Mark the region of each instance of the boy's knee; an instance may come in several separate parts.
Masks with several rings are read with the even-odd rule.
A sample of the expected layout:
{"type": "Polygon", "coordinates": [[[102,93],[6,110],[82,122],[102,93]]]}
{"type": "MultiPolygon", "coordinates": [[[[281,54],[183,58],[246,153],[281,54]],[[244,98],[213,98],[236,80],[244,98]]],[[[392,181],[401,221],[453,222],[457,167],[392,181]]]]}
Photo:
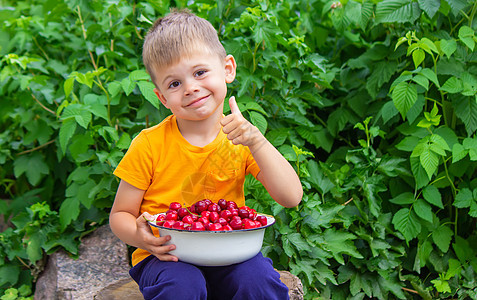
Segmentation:
{"type": "Polygon", "coordinates": [[[154,278],[150,278],[147,283],[143,281],[143,285],[142,292],[145,299],[169,299],[173,300],[178,299],[182,299],[205,300],[207,297],[206,281],[201,271],[195,267],[188,264],[182,263],[167,263],[167,266],[163,262],[161,265],[160,271],[155,274],[154,278]]]}
{"type": "Polygon", "coordinates": [[[277,300],[288,299],[288,288],[280,280],[280,275],[273,267],[270,260],[260,254],[249,261],[240,264],[234,267],[227,277],[228,286],[226,289],[230,296],[229,299],[258,299],[277,300]]]}

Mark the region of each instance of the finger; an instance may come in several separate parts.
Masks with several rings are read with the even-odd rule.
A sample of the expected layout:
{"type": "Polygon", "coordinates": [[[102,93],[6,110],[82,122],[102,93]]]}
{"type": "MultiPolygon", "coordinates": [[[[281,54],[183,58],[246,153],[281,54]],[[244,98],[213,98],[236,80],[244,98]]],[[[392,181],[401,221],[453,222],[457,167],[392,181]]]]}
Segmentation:
{"type": "Polygon", "coordinates": [[[229,99],[229,104],[231,111],[232,114],[235,114],[242,115],[240,110],[238,106],[236,101],[235,96],[231,96],[229,99]]]}
{"type": "Polygon", "coordinates": [[[159,237],[152,234],[146,237],[145,240],[146,243],[157,247],[158,245],[159,247],[165,245],[168,241],[172,240],[171,239],[170,235],[163,236],[159,236],[159,237]]]}
{"type": "Polygon", "coordinates": [[[227,125],[234,120],[234,115],[232,114],[230,114],[224,117],[220,120],[220,123],[223,127],[227,125]]]}
{"type": "Polygon", "coordinates": [[[147,223],[148,221],[153,222],[154,222],[154,217],[148,213],[146,212],[145,212],[139,216],[136,220],[136,221],[138,228],[150,228],[149,224],[147,223]]]}
{"type": "Polygon", "coordinates": [[[167,261],[176,262],[178,261],[178,257],[168,254],[165,254],[163,255],[155,255],[159,260],[163,261],[167,261]]]}
{"type": "Polygon", "coordinates": [[[149,213],[148,212],[144,212],[138,219],[142,219],[140,221],[145,223],[146,222],[148,221],[153,222],[155,220],[154,216],[153,216],[149,213]]]}
{"type": "Polygon", "coordinates": [[[154,248],[153,254],[162,261],[178,261],[178,258],[168,252],[172,251],[176,249],[176,246],[173,244],[169,244],[171,245],[165,245],[158,247],[154,248]]]}

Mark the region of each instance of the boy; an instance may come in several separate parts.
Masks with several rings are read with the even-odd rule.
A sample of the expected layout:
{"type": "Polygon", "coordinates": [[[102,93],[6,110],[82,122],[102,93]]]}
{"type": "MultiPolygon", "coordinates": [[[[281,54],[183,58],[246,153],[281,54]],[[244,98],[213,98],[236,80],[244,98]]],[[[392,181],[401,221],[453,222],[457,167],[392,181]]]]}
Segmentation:
{"type": "Polygon", "coordinates": [[[234,97],[229,98],[231,114],[223,117],[223,107],[228,85],[235,79],[236,63],[232,55],[227,55],[218,38],[217,33],[209,22],[186,11],[173,11],[165,17],[156,21],[146,37],[143,50],[144,63],[156,87],[154,91],[163,105],[173,113],[159,124],[144,130],[136,137],[114,173],[121,179],[110,217],[110,225],[114,233],[124,242],[137,248],[133,254],[131,274],[146,299],[288,299],[287,288],[280,282],[278,273],[274,270],[270,259],[264,258],[261,254],[243,263],[221,267],[201,267],[181,262],[168,252],[175,249],[175,245],[164,245],[171,237],[154,235],[144,218],[152,219],[152,214],[166,211],[171,202],[179,202],[189,206],[199,200],[207,198],[215,202],[222,198],[234,201],[240,206],[245,204],[243,189],[245,175],[251,173],[263,184],[275,201],[286,207],[294,207],[300,203],[303,192],[301,184],[295,171],[282,155],[269,143],[261,133],[242,116],[234,97]]]}

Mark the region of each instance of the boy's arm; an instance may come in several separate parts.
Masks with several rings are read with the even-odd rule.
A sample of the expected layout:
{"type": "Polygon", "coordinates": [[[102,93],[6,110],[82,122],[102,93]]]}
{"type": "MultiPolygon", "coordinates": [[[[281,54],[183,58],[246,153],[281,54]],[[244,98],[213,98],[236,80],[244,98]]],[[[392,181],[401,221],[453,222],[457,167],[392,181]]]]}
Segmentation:
{"type": "Polygon", "coordinates": [[[178,261],[177,257],[167,253],[175,249],[175,245],[168,245],[164,246],[163,244],[170,240],[170,236],[158,237],[154,236],[150,227],[145,218],[152,220],[153,218],[150,214],[146,212],[139,216],[140,207],[145,191],[135,187],[121,179],[116,195],[110,215],[110,225],[111,229],[116,236],[125,243],[135,247],[143,249],[154,255],[159,259],[163,261],[178,261]]]}
{"type": "Polygon", "coordinates": [[[281,154],[263,135],[258,129],[247,121],[242,115],[235,100],[235,97],[231,97],[229,101],[231,110],[231,114],[222,119],[221,123],[224,131],[229,139],[235,144],[240,144],[248,146],[254,158],[260,169],[257,178],[264,186],[275,201],[285,207],[296,207],[300,202],[303,195],[303,191],[301,183],[294,169],[290,164],[281,154]]]}

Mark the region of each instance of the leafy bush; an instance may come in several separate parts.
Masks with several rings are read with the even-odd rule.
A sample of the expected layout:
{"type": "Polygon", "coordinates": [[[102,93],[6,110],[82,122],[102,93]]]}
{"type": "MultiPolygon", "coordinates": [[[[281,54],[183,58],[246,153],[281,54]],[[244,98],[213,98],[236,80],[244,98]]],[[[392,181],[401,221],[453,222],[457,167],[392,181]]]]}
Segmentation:
{"type": "Polygon", "coordinates": [[[476,178],[477,144],[477,93],[475,1],[459,0],[350,0],[341,2],[320,0],[258,1],[126,1],[33,0],[12,2],[0,11],[1,30],[0,113],[0,183],[1,207],[12,226],[1,234],[0,269],[0,288],[32,283],[41,270],[45,255],[62,248],[76,255],[79,238],[106,221],[118,182],[111,174],[133,137],[141,129],[161,121],[168,113],[157,101],[140,59],[142,40],[153,19],[168,11],[170,6],[188,7],[215,25],[228,52],[235,56],[238,64],[237,79],[229,88],[246,115],[295,166],[305,190],[303,201],[297,209],[285,209],[274,203],[261,185],[254,178],[247,178],[246,187],[247,203],[258,210],[276,215],[277,224],[266,233],[263,252],[273,259],[277,268],[289,270],[301,278],[305,286],[306,298],[437,298],[477,298],[477,182],[476,178]]]}

